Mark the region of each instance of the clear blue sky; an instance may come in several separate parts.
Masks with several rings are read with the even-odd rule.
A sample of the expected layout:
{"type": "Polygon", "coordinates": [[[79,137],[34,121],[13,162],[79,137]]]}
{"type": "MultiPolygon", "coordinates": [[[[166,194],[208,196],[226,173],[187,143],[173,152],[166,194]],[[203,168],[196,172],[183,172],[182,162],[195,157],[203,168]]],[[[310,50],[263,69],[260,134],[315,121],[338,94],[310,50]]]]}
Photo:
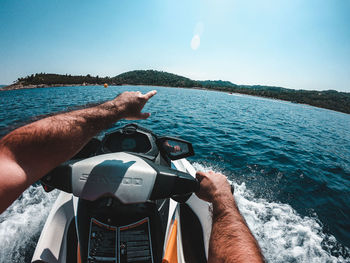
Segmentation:
{"type": "Polygon", "coordinates": [[[0,0],[0,84],[10,84],[19,77],[38,72],[78,74],[90,74],[102,76],[114,76],[123,72],[136,69],[153,69],[166,71],[186,76],[195,79],[217,79],[228,80],[238,84],[253,84],[274,85],[297,89],[333,89],[350,92],[350,0],[289,0],[254,1],[214,0],[191,1],[185,0],[169,1],[165,0],[151,1],[86,0],[82,1],[60,0],[0,0]]]}

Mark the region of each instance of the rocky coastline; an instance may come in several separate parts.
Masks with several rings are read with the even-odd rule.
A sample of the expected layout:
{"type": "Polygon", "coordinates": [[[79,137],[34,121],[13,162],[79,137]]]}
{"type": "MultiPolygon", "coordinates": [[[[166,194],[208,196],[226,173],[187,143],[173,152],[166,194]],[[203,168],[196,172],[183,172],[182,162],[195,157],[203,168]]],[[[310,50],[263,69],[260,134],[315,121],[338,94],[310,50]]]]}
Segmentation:
{"type": "Polygon", "coordinates": [[[85,83],[81,84],[33,84],[25,85],[22,83],[16,83],[14,84],[13,84],[0,88],[0,91],[16,90],[25,89],[45,88],[54,87],[62,87],[83,86],[98,86],[102,84],[89,84],[85,83]]]}

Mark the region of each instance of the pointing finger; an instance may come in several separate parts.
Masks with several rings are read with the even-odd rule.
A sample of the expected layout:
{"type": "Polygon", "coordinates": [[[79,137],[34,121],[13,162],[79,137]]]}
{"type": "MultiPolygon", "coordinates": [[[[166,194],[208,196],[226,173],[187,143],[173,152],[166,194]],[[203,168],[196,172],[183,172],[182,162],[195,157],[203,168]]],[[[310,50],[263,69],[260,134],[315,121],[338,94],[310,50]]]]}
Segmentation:
{"type": "Polygon", "coordinates": [[[148,100],[156,94],[158,92],[155,90],[153,90],[149,92],[142,96],[146,99],[147,100],[148,100]]]}
{"type": "Polygon", "coordinates": [[[151,114],[146,112],[147,113],[141,113],[140,115],[140,119],[148,119],[146,118],[150,117],[151,114]]]}

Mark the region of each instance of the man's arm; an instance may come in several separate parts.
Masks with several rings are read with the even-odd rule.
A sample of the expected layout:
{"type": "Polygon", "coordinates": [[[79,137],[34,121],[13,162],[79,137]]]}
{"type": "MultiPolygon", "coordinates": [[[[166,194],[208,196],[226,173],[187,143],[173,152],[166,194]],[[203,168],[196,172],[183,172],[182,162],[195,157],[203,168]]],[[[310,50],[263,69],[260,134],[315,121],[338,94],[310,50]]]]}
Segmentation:
{"type": "Polygon", "coordinates": [[[200,190],[197,194],[199,198],[212,203],[213,207],[212,229],[209,244],[209,250],[208,263],[213,262],[262,262],[264,261],[258,244],[245,222],[239,211],[231,192],[231,188],[225,176],[221,174],[216,174],[211,171],[207,173],[201,172],[197,172],[197,178],[200,182],[200,190]]]}
{"type": "Polygon", "coordinates": [[[120,119],[145,119],[149,117],[150,113],[141,113],[141,111],[148,100],[157,93],[155,90],[143,95],[139,92],[125,92],[113,100],[94,107],[60,114],[40,120],[19,128],[8,134],[0,140],[0,213],[4,211],[24,190],[43,176],[61,163],[68,160],[78,152],[90,139],[101,131],[107,128],[120,119]]]}

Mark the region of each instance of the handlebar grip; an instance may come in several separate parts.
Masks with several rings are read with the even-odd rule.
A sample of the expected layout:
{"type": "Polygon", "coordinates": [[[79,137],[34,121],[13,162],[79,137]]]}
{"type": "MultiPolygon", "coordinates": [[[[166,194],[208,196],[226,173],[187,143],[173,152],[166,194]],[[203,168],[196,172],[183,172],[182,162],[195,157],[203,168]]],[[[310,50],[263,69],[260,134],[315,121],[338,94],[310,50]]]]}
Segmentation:
{"type": "Polygon", "coordinates": [[[150,198],[152,200],[162,199],[182,195],[186,195],[190,194],[199,190],[199,182],[193,177],[190,174],[176,170],[161,166],[157,166],[157,176],[150,198]]]}
{"type": "Polygon", "coordinates": [[[173,194],[176,195],[186,194],[199,191],[200,185],[197,179],[188,174],[180,171],[176,171],[177,175],[173,189],[173,194]]]}
{"type": "Polygon", "coordinates": [[[62,164],[51,171],[40,180],[43,184],[63,191],[68,193],[72,193],[72,179],[71,181],[72,173],[72,168],[69,164],[65,163],[66,164],[62,164]]]}

